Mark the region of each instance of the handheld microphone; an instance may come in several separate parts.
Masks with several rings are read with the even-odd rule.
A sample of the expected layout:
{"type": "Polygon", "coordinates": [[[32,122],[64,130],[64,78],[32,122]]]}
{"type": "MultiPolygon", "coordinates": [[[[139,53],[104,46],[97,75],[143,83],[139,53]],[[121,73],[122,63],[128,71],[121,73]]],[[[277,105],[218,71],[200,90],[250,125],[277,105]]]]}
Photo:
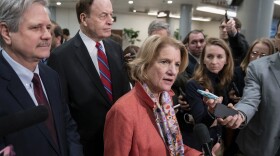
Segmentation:
{"type": "Polygon", "coordinates": [[[204,124],[200,123],[194,126],[194,130],[193,130],[195,134],[195,135],[199,142],[202,146],[203,152],[204,152],[204,156],[212,156],[212,142],[210,138],[210,136],[208,128],[204,124]]]}
{"type": "Polygon", "coordinates": [[[0,118],[0,137],[4,136],[11,133],[21,130],[28,127],[39,123],[45,121],[48,117],[48,109],[44,106],[38,106],[25,110],[20,111],[10,115],[5,116],[0,118]]]}

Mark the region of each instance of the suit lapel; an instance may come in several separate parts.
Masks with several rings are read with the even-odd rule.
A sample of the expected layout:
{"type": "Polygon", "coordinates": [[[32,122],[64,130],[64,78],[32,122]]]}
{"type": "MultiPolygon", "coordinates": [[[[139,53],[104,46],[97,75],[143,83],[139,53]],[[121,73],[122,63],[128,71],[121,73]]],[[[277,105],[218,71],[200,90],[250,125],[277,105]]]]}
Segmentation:
{"type": "MultiPolygon", "coordinates": [[[[122,74],[120,70],[120,69],[124,69],[123,62],[124,62],[122,57],[119,57],[123,55],[119,53],[122,52],[121,47],[119,50],[117,49],[118,48],[120,48],[115,46],[108,41],[110,40],[105,40],[107,39],[103,40],[104,47],[106,51],[106,54],[108,61],[109,66],[111,75],[112,86],[113,100],[117,99],[118,98],[116,93],[119,92],[119,88],[114,85],[120,83],[119,80],[120,80],[118,76],[122,74]]],[[[124,85],[123,87],[125,87],[124,85]]]]}
{"type": "Polygon", "coordinates": [[[110,107],[111,107],[112,104],[111,103],[101,81],[98,73],[92,61],[87,49],[79,35],[78,33],[75,37],[76,38],[75,45],[76,49],[75,50],[77,58],[91,79],[92,81],[93,79],[93,83],[107,102],[106,105],[110,107]]]}
{"type": "MultiPolygon", "coordinates": [[[[53,116],[55,127],[57,132],[58,142],[59,144],[61,136],[60,138],[61,131],[60,124],[62,124],[62,122],[60,118],[59,119],[59,115],[60,113],[58,108],[57,110],[58,105],[61,105],[61,103],[57,103],[55,97],[57,97],[57,93],[58,88],[54,87],[53,79],[50,79],[48,73],[40,66],[44,66],[43,65],[42,63],[39,63],[39,71],[41,79],[44,85],[44,86],[48,99],[51,109],[53,116]],[[56,88],[57,90],[55,90],[56,88]]],[[[50,143],[57,152],[59,151],[58,147],[54,144],[48,131],[47,132],[47,128],[45,125],[41,125],[39,128],[47,138],[50,143]]]]}
{"type": "Polygon", "coordinates": [[[0,62],[2,64],[1,68],[0,75],[9,82],[7,89],[13,96],[17,101],[20,106],[25,109],[34,107],[35,104],[34,103],[32,99],[26,89],[23,85],[21,81],[14,70],[12,68],[4,58],[1,51],[0,62]]]}
{"type": "Polygon", "coordinates": [[[280,86],[280,54],[279,52],[275,54],[271,57],[270,56],[271,60],[269,68],[272,72],[274,74],[272,74],[275,78],[277,81],[279,88],[280,86]]]}
{"type": "MultiPolygon", "coordinates": [[[[2,76],[9,81],[9,85],[7,87],[8,90],[13,96],[17,101],[20,106],[24,109],[28,109],[36,106],[35,105],[35,104],[24,86],[21,81],[20,79],[12,68],[8,63],[3,57],[2,53],[1,51],[0,62],[2,65],[3,63],[3,69],[1,69],[0,75],[2,76]]],[[[50,138],[51,138],[47,131],[47,127],[45,126],[44,122],[43,122],[36,125],[46,138],[47,139],[51,142],[50,138]]],[[[58,151],[57,147],[53,147],[57,150],[55,151],[58,151]]],[[[52,143],[51,143],[52,145],[54,144],[52,143]]]]}

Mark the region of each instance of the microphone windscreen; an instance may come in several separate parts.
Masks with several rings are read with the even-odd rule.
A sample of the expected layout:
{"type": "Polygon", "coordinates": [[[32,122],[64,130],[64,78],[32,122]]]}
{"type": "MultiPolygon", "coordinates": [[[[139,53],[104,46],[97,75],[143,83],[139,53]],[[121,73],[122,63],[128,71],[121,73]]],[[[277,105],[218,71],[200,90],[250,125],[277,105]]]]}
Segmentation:
{"type": "Polygon", "coordinates": [[[45,121],[48,117],[48,109],[44,106],[37,106],[32,108],[17,112],[13,114],[8,115],[0,118],[0,137],[4,136],[11,133],[21,130],[28,127],[39,123],[45,121]]]}
{"type": "Polygon", "coordinates": [[[195,125],[193,130],[195,134],[195,135],[198,140],[200,144],[203,144],[211,142],[211,140],[208,128],[207,127],[205,124],[200,123],[195,125]]]}

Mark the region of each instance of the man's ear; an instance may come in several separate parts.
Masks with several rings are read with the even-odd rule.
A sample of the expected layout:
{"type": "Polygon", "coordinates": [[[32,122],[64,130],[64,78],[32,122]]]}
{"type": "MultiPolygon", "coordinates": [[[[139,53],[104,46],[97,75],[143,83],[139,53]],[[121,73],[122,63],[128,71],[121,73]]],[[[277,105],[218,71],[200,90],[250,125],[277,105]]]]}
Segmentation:
{"type": "Polygon", "coordinates": [[[56,42],[56,44],[59,45],[61,44],[61,36],[57,36],[56,38],[55,36],[56,42]]]}
{"type": "Polygon", "coordinates": [[[81,13],[79,17],[80,17],[81,22],[83,26],[87,27],[87,22],[86,21],[87,15],[85,13],[81,13]]]}
{"type": "Polygon", "coordinates": [[[7,44],[11,44],[11,42],[10,33],[6,23],[4,22],[0,22],[0,33],[6,45],[7,44]]]}
{"type": "Polygon", "coordinates": [[[240,33],[241,32],[241,28],[237,28],[237,32],[240,33]]]}

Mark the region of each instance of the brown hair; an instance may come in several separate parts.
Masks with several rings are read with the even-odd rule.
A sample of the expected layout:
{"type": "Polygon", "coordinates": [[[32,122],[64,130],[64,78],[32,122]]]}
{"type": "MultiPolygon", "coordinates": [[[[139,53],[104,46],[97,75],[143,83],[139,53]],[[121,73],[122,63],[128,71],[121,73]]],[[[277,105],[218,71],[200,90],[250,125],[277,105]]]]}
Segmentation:
{"type": "Polygon", "coordinates": [[[78,22],[81,23],[80,16],[81,13],[85,13],[87,15],[91,14],[90,13],[90,7],[94,1],[95,0],[79,0],[76,4],[76,11],[78,22]]]}
{"type": "Polygon", "coordinates": [[[226,63],[223,68],[219,73],[220,82],[218,85],[218,89],[221,90],[229,85],[232,79],[233,75],[234,64],[232,54],[230,50],[230,49],[226,43],[226,42],[221,39],[217,38],[209,38],[208,40],[207,38],[206,44],[202,52],[200,59],[200,63],[198,67],[195,71],[192,79],[196,80],[197,82],[205,88],[209,89],[210,92],[214,92],[214,89],[210,79],[207,74],[208,70],[205,64],[204,65],[204,60],[206,51],[206,47],[210,46],[211,45],[215,45],[221,47],[225,52],[227,58],[226,63]]]}

